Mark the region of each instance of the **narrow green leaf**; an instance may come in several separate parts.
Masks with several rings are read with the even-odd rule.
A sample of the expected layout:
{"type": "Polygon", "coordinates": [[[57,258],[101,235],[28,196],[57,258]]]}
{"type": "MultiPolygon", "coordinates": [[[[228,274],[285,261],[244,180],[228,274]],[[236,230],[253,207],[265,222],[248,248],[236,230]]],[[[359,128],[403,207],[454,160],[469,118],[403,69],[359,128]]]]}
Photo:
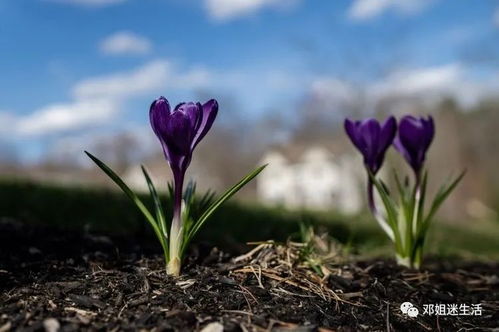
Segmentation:
{"type": "MultiPolygon", "coordinates": [[[[466,171],[463,171],[453,182],[447,185],[445,183],[441,186],[434,199],[432,205],[428,214],[421,222],[421,227],[418,232],[418,236],[414,245],[414,249],[417,249],[418,247],[422,247],[425,241],[426,234],[432,221],[434,216],[441,205],[449,195],[455,188],[465,175],[466,171]]],[[[424,185],[424,189],[426,189],[426,178],[423,183],[424,185]]],[[[421,206],[421,215],[423,212],[423,206],[421,206]]]]}
{"type": "Polygon", "coordinates": [[[416,208],[418,212],[417,224],[416,231],[416,237],[418,237],[422,226],[424,222],[424,212],[426,200],[426,194],[428,178],[428,173],[429,172],[425,171],[422,182],[421,181],[420,193],[420,197],[419,204],[416,208]]]}
{"type": "Polygon", "coordinates": [[[208,190],[201,198],[198,203],[199,209],[200,211],[204,211],[211,205],[213,201],[215,196],[215,192],[211,190],[208,190]]]}
{"type": "Polygon", "coordinates": [[[171,182],[168,182],[167,187],[168,185],[168,193],[170,198],[173,198],[174,194],[174,187],[173,182],[169,181],[171,182]]]}
{"type": "Polygon", "coordinates": [[[379,194],[385,207],[387,213],[387,217],[389,225],[392,229],[394,234],[394,241],[397,251],[401,252],[402,248],[401,247],[401,242],[400,235],[397,223],[397,216],[396,205],[391,198],[383,185],[377,180],[373,174],[369,172],[369,175],[379,194]]]}
{"type": "Polygon", "coordinates": [[[410,240],[410,247],[408,250],[408,256],[410,256],[412,260],[417,249],[421,244],[421,238],[424,241],[426,230],[423,230],[424,207],[425,203],[426,191],[428,176],[428,172],[425,170],[422,181],[419,185],[414,188],[411,201],[412,201],[411,206],[412,211],[411,220],[411,226],[409,230],[410,240]]]}
{"type": "Polygon", "coordinates": [[[194,224],[189,232],[183,245],[183,251],[190,241],[199,230],[206,221],[219,207],[231,197],[235,194],[249,182],[259,174],[268,164],[261,166],[256,169],[248,174],[235,185],[223,194],[220,198],[210,205],[210,206],[201,216],[194,224]]]}
{"type": "Polygon", "coordinates": [[[405,191],[400,181],[398,174],[394,171],[394,175],[395,181],[400,198],[404,206],[406,206],[407,199],[406,194],[406,189],[405,191]]]}
{"type": "Polygon", "coordinates": [[[396,209],[395,207],[396,205],[391,198],[386,190],[385,186],[376,179],[375,176],[370,173],[369,174],[370,178],[378,192],[380,196],[385,207],[386,211],[388,215],[388,220],[392,227],[392,228],[397,226],[396,221],[397,220],[396,215],[396,209]]]}
{"type": "Polygon", "coordinates": [[[163,248],[164,252],[166,252],[166,244],[164,239],[158,226],[156,221],[147,208],[139,198],[123,181],[117,174],[101,161],[90,153],[86,151],[84,152],[93,160],[96,165],[108,175],[122,190],[135,204],[145,217],[152,227],[161,244],[163,248]]]}
{"type": "Polygon", "coordinates": [[[150,194],[153,200],[155,208],[156,219],[162,232],[163,235],[167,240],[168,236],[168,228],[165,215],[163,209],[160,198],[150,176],[149,175],[144,165],[141,165],[141,168],[149,188],[150,194]]]}
{"type": "Polygon", "coordinates": [[[412,197],[410,188],[406,186],[402,186],[402,184],[398,175],[394,169],[394,176],[399,196],[399,200],[400,200],[402,206],[402,210],[403,214],[407,221],[408,220],[412,220],[413,216],[413,197],[412,197]]]}
{"type": "Polygon", "coordinates": [[[429,224],[429,223],[441,205],[449,195],[455,188],[465,175],[466,171],[464,171],[453,181],[447,185],[442,185],[433,202],[429,212],[425,219],[424,223],[424,227],[429,227],[425,224],[429,224]]]}
{"type": "Polygon", "coordinates": [[[410,242],[411,242],[410,233],[408,230],[411,226],[410,223],[408,219],[406,219],[406,214],[403,207],[402,206],[398,206],[397,222],[399,231],[400,233],[400,238],[401,242],[400,247],[402,248],[402,252],[406,253],[408,250],[407,248],[411,245],[410,242]]]}
{"type": "Polygon", "coordinates": [[[187,185],[183,195],[184,200],[186,204],[187,205],[191,205],[192,202],[194,198],[196,190],[196,184],[194,181],[190,180],[187,185]]]}

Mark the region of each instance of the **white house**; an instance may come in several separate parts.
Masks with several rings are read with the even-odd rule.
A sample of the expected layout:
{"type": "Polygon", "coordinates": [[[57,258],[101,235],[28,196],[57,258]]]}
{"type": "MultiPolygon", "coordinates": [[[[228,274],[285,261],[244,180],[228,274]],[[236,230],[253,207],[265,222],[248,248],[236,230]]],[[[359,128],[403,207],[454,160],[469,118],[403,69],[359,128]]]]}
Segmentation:
{"type": "Polygon", "coordinates": [[[356,155],[339,154],[333,153],[331,149],[324,146],[317,146],[305,149],[275,149],[265,154],[262,163],[267,163],[268,167],[257,178],[257,193],[260,200],[266,204],[281,205],[291,208],[335,209],[345,213],[356,213],[363,207],[364,200],[362,196],[366,190],[362,190],[361,185],[365,176],[360,159],[356,155]]]}

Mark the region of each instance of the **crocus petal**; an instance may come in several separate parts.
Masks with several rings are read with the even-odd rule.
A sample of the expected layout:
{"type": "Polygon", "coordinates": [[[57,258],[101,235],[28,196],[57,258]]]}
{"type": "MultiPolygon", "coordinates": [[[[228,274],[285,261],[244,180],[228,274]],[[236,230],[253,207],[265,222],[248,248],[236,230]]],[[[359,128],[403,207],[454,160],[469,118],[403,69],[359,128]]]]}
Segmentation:
{"type": "Polygon", "coordinates": [[[360,140],[364,150],[363,152],[366,164],[368,164],[371,168],[375,169],[375,161],[378,154],[379,148],[378,150],[381,127],[378,122],[374,119],[369,119],[362,121],[359,128],[360,134],[360,140]]]}
{"type": "Polygon", "coordinates": [[[428,119],[422,119],[424,130],[425,131],[424,138],[425,136],[424,142],[425,150],[428,149],[432,142],[434,137],[435,131],[433,118],[429,115],[428,119]]]}
{"type": "Polygon", "coordinates": [[[390,117],[381,126],[376,119],[370,118],[360,121],[353,121],[347,118],[344,123],[345,130],[352,142],[362,154],[364,158],[364,163],[366,167],[370,172],[375,173],[379,170],[382,165],[386,151],[393,141],[395,134],[397,125],[394,117],[390,117]]]}
{"type": "Polygon", "coordinates": [[[380,152],[382,152],[386,151],[393,141],[396,133],[397,127],[396,119],[392,116],[390,116],[383,124],[381,127],[380,144],[380,152]]]}
{"type": "Polygon", "coordinates": [[[179,155],[186,155],[190,154],[190,137],[192,137],[192,132],[193,130],[191,126],[190,119],[184,113],[180,112],[173,112],[167,124],[166,131],[165,140],[169,148],[170,153],[173,153],[179,155]]]}
{"type": "Polygon", "coordinates": [[[211,127],[215,120],[218,112],[218,102],[214,99],[209,100],[209,101],[202,105],[202,120],[193,141],[192,146],[193,150],[197,144],[201,141],[211,128],[211,127]]]}
{"type": "Polygon", "coordinates": [[[170,106],[168,101],[165,97],[160,97],[151,104],[149,113],[151,126],[155,134],[161,139],[161,132],[166,128],[166,124],[170,115],[170,106]]]}
{"type": "Polygon", "coordinates": [[[374,162],[373,160],[372,168],[374,173],[378,171],[381,167],[384,161],[384,158],[387,150],[393,142],[396,132],[397,128],[397,124],[395,118],[391,116],[381,125],[380,130],[377,149],[375,156],[373,156],[374,162]]]}
{"type": "Polygon", "coordinates": [[[396,149],[397,149],[411,166],[417,174],[425,162],[426,153],[433,139],[435,131],[432,117],[428,117],[428,119],[422,118],[416,118],[412,116],[406,116],[401,119],[399,130],[399,134],[394,144],[396,149]]]}
{"type": "Polygon", "coordinates": [[[350,139],[355,146],[360,150],[362,149],[359,138],[358,129],[359,122],[353,121],[347,118],[344,122],[344,127],[347,134],[350,139]]]}
{"type": "Polygon", "coordinates": [[[165,137],[167,125],[170,115],[170,106],[168,101],[165,97],[160,97],[151,104],[149,113],[151,126],[154,132],[158,138],[162,146],[165,157],[169,162],[170,157],[167,144],[164,137],[165,137]]]}
{"type": "Polygon", "coordinates": [[[399,128],[399,137],[401,142],[407,150],[412,151],[416,151],[420,149],[423,145],[424,141],[424,128],[422,123],[417,119],[411,116],[407,116],[401,120],[399,128]]]}
{"type": "Polygon", "coordinates": [[[394,140],[393,144],[395,149],[404,157],[404,159],[412,165],[411,156],[411,155],[404,146],[400,140],[400,136],[398,135],[397,135],[394,140]]]}
{"type": "MultiPolygon", "coordinates": [[[[203,112],[202,111],[202,107],[200,103],[188,102],[190,103],[184,103],[180,104],[175,108],[174,112],[181,112],[189,119],[191,128],[193,129],[193,134],[196,133],[202,121],[203,112]]],[[[189,139],[191,140],[194,138],[192,137],[189,139]]]]}

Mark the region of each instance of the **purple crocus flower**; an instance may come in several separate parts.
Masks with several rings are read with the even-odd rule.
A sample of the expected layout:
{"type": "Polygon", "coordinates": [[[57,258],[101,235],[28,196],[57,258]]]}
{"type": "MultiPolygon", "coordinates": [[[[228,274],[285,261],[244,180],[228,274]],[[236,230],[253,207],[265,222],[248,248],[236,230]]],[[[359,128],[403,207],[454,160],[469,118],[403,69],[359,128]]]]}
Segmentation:
{"type": "Polygon", "coordinates": [[[373,175],[376,174],[381,167],[384,160],[385,153],[392,143],[397,129],[396,119],[392,115],[382,125],[375,119],[371,118],[360,121],[353,121],[349,119],[346,119],[344,125],[346,132],[353,143],[363,156],[365,166],[373,175]]]}
{"type": "Polygon", "coordinates": [[[202,140],[211,127],[216,117],[218,109],[218,103],[215,99],[210,100],[203,105],[199,103],[182,103],[177,105],[172,112],[168,101],[165,97],[160,97],[151,104],[150,111],[150,120],[152,128],[162,144],[164,153],[174,173],[178,171],[185,172],[190,163],[192,157],[192,153],[197,144],[202,140]]]}
{"type": "MultiPolygon", "coordinates": [[[[387,150],[393,142],[396,133],[397,127],[396,119],[391,115],[382,125],[376,119],[370,118],[360,121],[353,121],[349,119],[345,120],[344,126],[347,134],[353,143],[363,156],[366,169],[374,176],[379,170],[383,163],[385,154],[387,150]]],[[[393,240],[393,232],[388,225],[377,209],[375,205],[373,186],[373,181],[369,177],[368,184],[368,200],[369,208],[380,225],[393,240]]]]}
{"type": "Polygon", "coordinates": [[[193,151],[197,145],[204,137],[210,129],[216,117],[218,110],[218,105],[217,101],[213,99],[203,104],[190,102],[178,104],[172,112],[170,106],[166,98],[160,97],[151,104],[150,111],[150,120],[153,131],[159,139],[162,145],[165,156],[172,170],[174,178],[174,196],[173,219],[171,226],[170,236],[171,246],[171,259],[170,264],[179,264],[178,256],[179,252],[180,240],[174,237],[179,232],[182,225],[181,214],[183,185],[185,173],[191,161],[193,151]]]}
{"type": "Polygon", "coordinates": [[[400,122],[398,135],[395,139],[394,144],[396,150],[400,152],[415,172],[418,179],[424,163],[427,151],[434,137],[435,131],[433,119],[430,115],[427,119],[423,117],[417,118],[409,115],[403,117],[400,122]]]}

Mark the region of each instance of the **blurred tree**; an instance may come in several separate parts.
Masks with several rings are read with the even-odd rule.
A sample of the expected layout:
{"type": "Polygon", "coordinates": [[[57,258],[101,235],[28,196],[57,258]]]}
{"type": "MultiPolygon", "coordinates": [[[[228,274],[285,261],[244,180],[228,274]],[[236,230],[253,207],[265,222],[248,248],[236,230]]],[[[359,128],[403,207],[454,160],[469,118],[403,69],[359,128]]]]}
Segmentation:
{"type": "Polygon", "coordinates": [[[0,140],[0,173],[10,173],[16,170],[20,164],[19,157],[16,150],[12,145],[8,143],[0,140]]]}

